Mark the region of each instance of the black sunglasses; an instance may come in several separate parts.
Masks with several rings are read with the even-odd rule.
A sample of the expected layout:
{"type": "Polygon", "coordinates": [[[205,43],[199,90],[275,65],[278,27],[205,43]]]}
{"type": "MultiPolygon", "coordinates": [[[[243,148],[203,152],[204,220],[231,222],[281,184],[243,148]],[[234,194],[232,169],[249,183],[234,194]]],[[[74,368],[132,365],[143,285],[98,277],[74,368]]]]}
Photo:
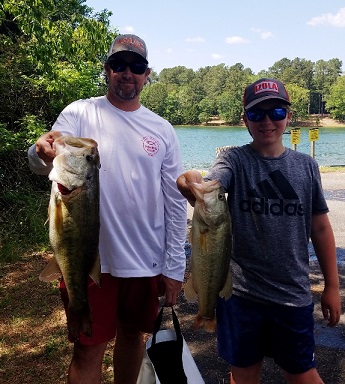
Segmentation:
{"type": "Polygon", "coordinates": [[[128,66],[130,70],[133,74],[144,74],[148,66],[146,63],[142,62],[127,62],[121,59],[119,60],[113,60],[109,62],[108,63],[109,67],[115,72],[121,72],[125,71],[128,66]]]}
{"type": "Polygon", "coordinates": [[[259,109],[259,108],[246,111],[245,113],[249,121],[255,122],[259,122],[265,119],[266,113],[272,121],[280,121],[285,119],[287,115],[287,108],[278,107],[276,108],[272,108],[267,110],[259,109]]]}

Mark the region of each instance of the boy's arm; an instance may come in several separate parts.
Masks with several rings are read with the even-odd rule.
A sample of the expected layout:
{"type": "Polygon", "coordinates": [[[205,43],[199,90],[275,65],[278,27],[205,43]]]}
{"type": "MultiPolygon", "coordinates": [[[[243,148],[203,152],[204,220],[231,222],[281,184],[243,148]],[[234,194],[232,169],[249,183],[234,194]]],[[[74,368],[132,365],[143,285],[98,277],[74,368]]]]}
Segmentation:
{"type": "Polygon", "coordinates": [[[336,249],[333,231],[327,214],[321,214],[312,216],[312,225],[311,238],[313,245],[324,279],[324,289],[321,298],[321,305],[324,318],[328,320],[328,326],[335,326],[340,321],[341,307],[341,302],[339,288],[339,280],[336,255],[336,249]]]}

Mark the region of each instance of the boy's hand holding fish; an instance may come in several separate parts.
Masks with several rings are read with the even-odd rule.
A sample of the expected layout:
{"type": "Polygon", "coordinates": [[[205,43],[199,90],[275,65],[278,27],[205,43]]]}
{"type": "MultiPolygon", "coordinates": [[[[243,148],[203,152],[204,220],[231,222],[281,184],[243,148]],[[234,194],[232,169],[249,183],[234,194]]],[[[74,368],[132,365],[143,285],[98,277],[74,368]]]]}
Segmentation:
{"type": "Polygon", "coordinates": [[[196,170],[191,170],[184,173],[178,177],[177,182],[177,186],[182,195],[187,199],[190,204],[194,207],[196,199],[196,198],[191,189],[191,187],[192,183],[196,183],[201,184],[202,180],[203,180],[202,176],[200,172],[196,170]]]}

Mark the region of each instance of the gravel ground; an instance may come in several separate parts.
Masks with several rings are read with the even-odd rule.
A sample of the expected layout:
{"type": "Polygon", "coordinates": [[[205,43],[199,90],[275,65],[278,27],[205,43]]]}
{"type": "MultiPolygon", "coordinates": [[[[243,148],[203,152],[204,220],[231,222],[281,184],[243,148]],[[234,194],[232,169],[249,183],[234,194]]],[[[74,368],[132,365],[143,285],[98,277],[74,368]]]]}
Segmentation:
{"type": "MultiPolygon", "coordinates": [[[[326,384],[345,384],[345,315],[342,313],[340,324],[334,328],[326,327],[323,320],[320,305],[320,296],[322,289],[322,277],[317,263],[314,259],[312,246],[311,250],[311,273],[312,289],[315,306],[315,320],[316,358],[320,375],[326,384]]],[[[201,331],[193,331],[192,326],[194,317],[197,312],[197,305],[189,303],[181,296],[176,309],[180,322],[182,331],[206,384],[229,384],[230,367],[225,361],[218,357],[216,335],[201,331]]],[[[345,293],[345,227],[344,223],[345,201],[345,172],[333,172],[329,173],[322,173],[323,186],[330,211],[329,215],[335,235],[336,240],[341,292],[344,309],[345,293]]],[[[285,383],[278,368],[270,358],[264,361],[261,383],[268,384],[281,384],[285,383]]],[[[194,210],[189,205],[187,218],[191,219],[194,210]]]]}

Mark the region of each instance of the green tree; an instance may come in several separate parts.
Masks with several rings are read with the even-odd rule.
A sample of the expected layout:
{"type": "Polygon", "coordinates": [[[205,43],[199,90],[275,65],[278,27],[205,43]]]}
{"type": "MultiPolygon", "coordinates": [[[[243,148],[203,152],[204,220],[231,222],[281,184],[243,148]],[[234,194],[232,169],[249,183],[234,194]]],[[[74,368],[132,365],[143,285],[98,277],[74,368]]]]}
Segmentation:
{"type": "Polygon", "coordinates": [[[183,66],[175,66],[177,67],[163,69],[159,74],[159,81],[163,83],[170,84],[174,84],[180,86],[188,85],[188,84],[194,79],[195,75],[194,71],[183,66]]]}
{"type": "Polygon", "coordinates": [[[326,103],[326,107],[330,112],[332,117],[336,119],[341,121],[345,121],[345,76],[340,76],[336,81],[330,88],[329,94],[325,97],[326,103]]]}
{"type": "Polygon", "coordinates": [[[111,13],[104,11],[99,14],[91,15],[91,8],[84,5],[85,1],[77,0],[27,0],[23,1],[4,0],[0,6],[0,73],[7,73],[0,81],[1,98],[0,115],[1,121],[5,122],[10,130],[21,129],[21,119],[28,115],[39,116],[49,126],[64,106],[76,98],[96,95],[104,90],[101,77],[103,59],[112,39],[116,34],[109,29],[109,18],[111,13]],[[16,109],[8,108],[9,104],[16,109]]]}
{"type": "Polygon", "coordinates": [[[214,112],[216,109],[216,103],[214,99],[213,98],[205,97],[199,103],[199,107],[200,111],[199,118],[200,122],[204,123],[208,123],[209,122],[211,117],[215,114],[214,112]]]}
{"type": "Polygon", "coordinates": [[[284,74],[288,69],[291,65],[291,60],[287,58],[284,58],[276,62],[270,67],[268,69],[266,72],[261,72],[262,77],[270,77],[274,78],[279,79],[283,81],[284,74]]]}
{"type": "Polygon", "coordinates": [[[209,67],[204,71],[202,71],[202,80],[205,92],[205,96],[212,98],[216,98],[226,90],[226,83],[228,76],[228,69],[224,64],[220,64],[215,66],[209,67]]]}
{"type": "Polygon", "coordinates": [[[103,61],[111,41],[117,32],[110,30],[108,20],[111,14],[106,11],[92,15],[92,9],[84,5],[85,0],[1,0],[0,5],[0,161],[0,257],[8,259],[13,253],[10,248],[20,248],[24,241],[25,250],[47,238],[43,224],[46,218],[48,179],[28,173],[26,148],[41,134],[49,128],[63,107],[77,98],[94,96],[104,92],[104,82],[102,76],[103,61]],[[18,223],[24,223],[19,229],[18,223]]]}
{"type": "Polygon", "coordinates": [[[181,116],[180,107],[180,102],[177,90],[173,90],[168,93],[168,96],[166,102],[166,106],[165,117],[170,123],[175,125],[179,125],[183,124],[183,121],[181,116]]]}
{"type": "Polygon", "coordinates": [[[181,117],[181,124],[193,125],[199,123],[199,118],[200,110],[198,104],[199,100],[196,100],[195,96],[190,90],[188,86],[184,86],[179,88],[178,94],[179,106],[179,114],[181,117]]]}
{"type": "Polygon", "coordinates": [[[276,62],[273,66],[268,69],[267,73],[268,77],[272,77],[280,80],[285,84],[292,83],[309,90],[311,89],[313,74],[313,64],[310,60],[302,59],[297,57],[296,59],[290,60],[286,58],[280,60],[276,62]]]}
{"type": "Polygon", "coordinates": [[[253,81],[253,73],[249,68],[245,69],[241,63],[237,63],[227,69],[227,76],[225,84],[225,91],[220,95],[217,98],[218,113],[222,120],[226,121],[228,124],[237,125],[240,123],[243,110],[243,94],[246,86],[253,81]]]}
{"type": "Polygon", "coordinates": [[[338,59],[332,59],[328,61],[320,60],[315,63],[314,74],[314,79],[315,95],[317,99],[318,103],[318,113],[324,115],[325,101],[329,95],[331,87],[337,80],[341,73],[342,62],[338,59]]]}
{"type": "Polygon", "coordinates": [[[308,108],[310,95],[310,91],[295,84],[285,84],[287,90],[289,94],[292,105],[291,109],[292,109],[293,113],[291,123],[293,124],[298,121],[305,120],[308,116],[308,108]]]}
{"type": "Polygon", "coordinates": [[[230,91],[225,91],[218,97],[217,102],[219,114],[219,117],[227,123],[233,125],[238,125],[240,122],[243,109],[242,99],[240,98],[234,93],[230,91]]]}
{"type": "Polygon", "coordinates": [[[161,82],[157,82],[149,85],[146,85],[142,91],[140,97],[141,103],[151,110],[164,118],[166,111],[166,102],[168,94],[167,89],[167,85],[161,82]]]}

